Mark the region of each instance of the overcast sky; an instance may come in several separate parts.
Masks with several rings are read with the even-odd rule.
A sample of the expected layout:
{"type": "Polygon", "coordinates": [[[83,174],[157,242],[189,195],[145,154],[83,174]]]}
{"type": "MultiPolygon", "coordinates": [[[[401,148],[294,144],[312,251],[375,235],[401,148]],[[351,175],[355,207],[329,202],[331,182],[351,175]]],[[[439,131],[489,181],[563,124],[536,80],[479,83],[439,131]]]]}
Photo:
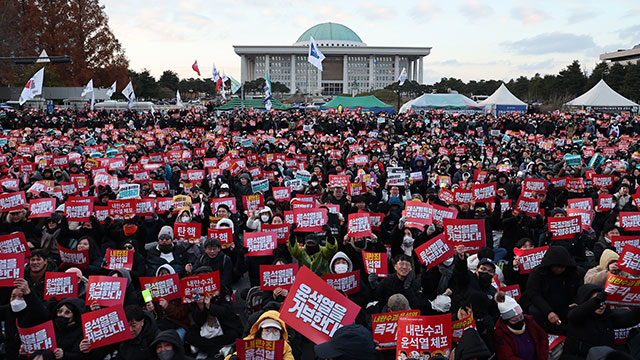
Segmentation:
{"type": "Polygon", "coordinates": [[[588,72],[595,66],[601,53],[631,48],[640,42],[640,2],[628,0],[595,1],[591,0],[487,1],[478,0],[418,1],[338,1],[328,0],[312,3],[302,0],[103,0],[111,28],[124,47],[132,69],[139,71],[146,67],[157,79],[164,70],[174,70],[182,78],[197,76],[190,66],[197,59],[203,77],[211,77],[212,65],[239,79],[241,59],[233,51],[232,45],[290,45],[307,29],[315,24],[329,21],[343,24],[355,31],[367,45],[432,47],[432,53],[424,60],[424,80],[428,85],[444,77],[456,77],[464,80],[497,79],[507,80],[522,75],[530,77],[537,73],[543,74],[556,73],[577,58],[588,72]]]}

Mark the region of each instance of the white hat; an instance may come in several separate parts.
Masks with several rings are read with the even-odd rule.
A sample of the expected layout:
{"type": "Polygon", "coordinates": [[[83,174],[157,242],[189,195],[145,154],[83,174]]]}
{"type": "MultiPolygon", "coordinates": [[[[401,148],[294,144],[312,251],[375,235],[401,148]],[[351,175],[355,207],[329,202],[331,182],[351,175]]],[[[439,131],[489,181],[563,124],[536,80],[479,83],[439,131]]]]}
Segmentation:
{"type": "Polygon", "coordinates": [[[259,328],[263,329],[264,328],[276,328],[280,330],[282,330],[282,328],[281,324],[277,321],[273,319],[269,319],[269,318],[264,320],[260,323],[259,328]]]}
{"type": "Polygon", "coordinates": [[[498,292],[496,295],[496,299],[499,311],[503,320],[508,320],[519,315],[523,313],[522,309],[515,299],[507,295],[503,292],[498,292]]]}

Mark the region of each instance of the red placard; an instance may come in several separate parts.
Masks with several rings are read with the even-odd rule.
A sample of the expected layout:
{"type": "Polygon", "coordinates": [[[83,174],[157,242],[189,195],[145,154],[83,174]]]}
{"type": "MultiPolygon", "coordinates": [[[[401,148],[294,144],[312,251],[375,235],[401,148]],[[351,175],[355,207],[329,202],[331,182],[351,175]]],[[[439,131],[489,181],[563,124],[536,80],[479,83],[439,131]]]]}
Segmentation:
{"type": "Polygon", "coordinates": [[[246,232],[243,234],[244,238],[244,247],[248,248],[248,253],[244,256],[265,256],[272,255],[274,250],[277,246],[277,236],[276,232],[246,232]]]}
{"type": "Polygon", "coordinates": [[[58,250],[61,260],[61,267],[70,267],[75,266],[83,268],[89,263],[88,250],[81,250],[83,251],[76,250],[72,250],[64,248],[58,245],[58,250]]]}
{"type": "Polygon", "coordinates": [[[452,341],[458,343],[460,339],[465,330],[472,328],[476,329],[475,319],[474,321],[473,312],[469,312],[469,313],[465,318],[452,322],[452,341]]]}
{"type": "Polygon", "coordinates": [[[132,172],[133,178],[133,182],[136,183],[145,183],[150,181],[151,180],[150,175],[148,170],[143,170],[141,171],[136,171],[132,172]]]}
{"type": "Polygon", "coordinates": [[[5,188],[9,190],[16,191],[19,189],[19,184],[20,180],[15,178],[5,178],[1,180],[0,181],[0,186],[5,188]]]}
{"type": "Polygon", "coordinates": [[[118,200],[108,200],[109,217],[121,219],[124,218],[126,219],[131,218],[136,214],[136,199],[127,199],[123,200],[118,199],[118,200]]]}
{"type": "Polygon", "coordinates": [[[372,231],[369,217],[369,213],[354,213],[348,215],[348,233],[349,237],[369,237],[372,235],[372,231]]]}
{"type": "Polygon", "coordinates": [[[56,198],[46,198],[44,199],[34,199],[29,202],[29,218],[36,218],[49,217],[55,210],[56,198]]]}
{"type": "Polygon", "coordinates": [[[444,234],[441,234],[423,244],[414,250],[416,254],[422,263],[427,266],[427,269],[432,268],[443,262],[454,255],[455,251],[453,247],[445,241],[444,234]]]}
{"type": "Polygon", "coordinates": [[[635,235],[637,236],[612,236],[611,241],[612,246],[616,248],[616,252],[620,255],[625,245],[629,244],[636,247],[640,247],[640,236],[635,235]]]}
{"type": "Polygon", "coordinates": [[[380,350],[395,349],[397,332],[397,324],[399,317],[404,317],[408,316],[413,317],[421,315],[419,310],[408,310],[406,311],[402,311],[372,315],[372,330],[374,342],[377,344],[376,350],[380,350]]]}
{"type": "Polygon", "coordinates": [[[619,212],[619,223],[622,228],[626,231],[640,231],[640,212],[619,212]]]}
{"type": "Polygon", "coordinates": [[[440,199],[441,200],[449,204],[451,204],[454,202],[455,198],[454,193],[447,189],[443,188],[439,191],[438,196],[440,199]]]}
{"type": "Polygon", "coordinates": [[[446,242],[450,244],[454,248],[458,245],[464,245],[468,252],[472,253],[476,253],[478,250],[486,245],[484,220],[450,219],[443,219],[444,232],[446,242]]]}
{"type": "Polygon", "coordinates": [[[279,287],[285,289],[290,289],[295,280],[298,269],[298,264],[287,264],[283,265],[260,265],[260,289],[271,291],[279,287]]]}
{"type": "Polygon", "coordinates": [[[572,217],[552,217],[548,218],[548,229],[552,234],[552,239],[568,239],[573,238],[575,234],[581,233],[581,217],[577,216],[572,217]]]}
{"type": "Polygon", "coordinates": [[[614,305],[640,307],[640,279],[635,279],[627,278],[610,273],[609,272],[606,282],[604,290],[608,295],[606,303],[614,305]]]}
{"type": "Polygon", "coordinates": [[[135,202],[135,214],[139,216],[152,216],[155,211],[156,200],[152,198],[146,198],[144,199],[137,199],[135,202]]]}
{"type": "Polygon", "coordinates": [[[217,228],[219,229],[211,228],[207,228],[208,234],[207,234],[208,238],[218,239],[220,242],[223,249],[229,248],[233,242],[233,238],[232,229],[229,227],[225,228],[217,228]]]}
{"type": "Polygon", "coordinates": [[[291,200],[291,189],[288,187],[274,187],[272,191],[273,196],[276,201],[281,202],[287,202],[291,200]]]}
{"type": "Polygon", "coordinates": [[[360,307],[338,292],[306,267],[301,267],[295,281],[281,308],[280,319],[307,338],[317,344],[328,341],[333,335],[337,329],[345,325],[352,324],[360,310],[360,307]]]}
{"type": "Polygon", "coordinates": [[[253,195],[244,195],[242,198],[244,209],[248,211],[256,211],[264,207],[264,195],[262,194],[255,194],[253,195]]]}
{"type": "Polygon", "coordinates": [[[25,254],[25,257],[30,257],[31,253],[26,240],[23,232],[15,232],[10,234],[4,235],[0,235],[0,254],[14,254],[21,253],[25,254]]]}
{"type": "Polygon", "coordinates": [[[473,199],[477,202],[485,202],[492,201],[496,196],[497,188],[495,182],[491,183],[485,184],[472,184],[473,199]]]}
{"type": "Polygon", "coordinates": [[[366,193],[367,192],[366,185],[362,182],[358,182],[356,183],[349,183],[347,189],[347,193],[352,197],[354,197],[362,195],[366,193]]]}
{"type": "Polygon", "coordinates": [[[513,250],[515,255],[519,257],[519,265],[521,274],[527,274],[531,272],[533,268],[534,268],[540,264],[545,254],[548,249],[548,246],[541,247],[530,249],[522,249],[514,248],[513,250]]]}
{"type": "Polygon", "coordinates": [[[473,199],[473,191],[471,190],[465,190],[460,188],[456,188],[453,193],[454,195],[454,204],[470,204],[473,199]]]}
{"type": "Polygon", "coordinates": [[[552,178],[550,181],[551,186],[556,189],[566,188],[567,184],[568,177],[563,177],[559,178],[552,178]]]}
{"type": "Polygon", "coordinates": [[[421,354],[425,351],[429,351],[432,356],[440,354],[448,358],[451,351],[452,320],[449,313],[444,315],[430,316],[400,317],[398,321],[398,332],[396,350],[396,356],[399,360],[403,352],[408,355],[415,351],[421,354]]]}
{"type": "Polygon", "coordinates": [[[73,201],[67,201],[65,204],[65,215],[68,221],[88,222],[90,219],[90,217],[93,213],[93,203],[91,202],[89,203],[73,201]]]}
{"type": "Polygon", "coordinates": [[[442,220],[444,219],[454,219],[457,217],[458,211],[454,209],[433,204],[432,206],[431,204],[433,211],[433,221],[440,222],[444,221],[442,220]]]}
{"type": "Polygon", "coordinates": [[[14,253],[10,254],[0,254],[0,287],[13,287],[14,280],[18,278],[22,278],[24,276],[25,254],[23,253],[14,253]]]}
{"type": "Polygon", "coordinates": [[[431,205],[418,201],[407,201],[405,209],[405,216],[407,221],[414,222],[424,225],[431,225],[433,221],[433,211],[431,205]]]}
{"type": "Polygon", "coordinates": [[[339,187],[343,188],[343,189],[347,187],[350,181],[349,180],[349,176],[347,175],[329,175],[329,183],[330,187],[339,187]]]}
{"type": "Polygon", "coordinates": [[[584,192],[585,188],[585,183],[584,178],[568,178],[567,183],[567,189],[569,192],[580,193],[584,192]]]}
{"type": "Polygon", "coordinates": [[[24,191],[9,193],[4,193],[0,195],[0,212],[8,212],[14,210],[18,210],[23,209],[26,203],[26,199],[24,191]]]}
{"type": "Polygon", "coordinates": [[[201,223],[189,223],[175,222],[173,232],[174,230],[174,236],[177,240],[182,241],[193,243],[199,243],[201,238],[201,223]]]}
{"type": "Polygon", "coordinates": [[[187,173],[187,180],[190,182],[196,183],[200,183],[204,180],[205,176],[205,174],[204,170],[188,170],[187,173]]]}
{"type": "Polygon", "coordinates": [[[607,194],[599,194],[598,199],[598,205],[596,210],[599,211],[606,211],[610,210],[614,208],[613,195],[607,194]]]}
{"type": "Polygon", "coordinates": [[[224,204],[228,206],[231,212],[235,214],[237,212],[236,203],[236,198],[234,197],[227,197],[223,198],[210,198],[210,205],[213,212],[217,211],[219,205],[224,204]]]}
{"type": "Polygon", "coordinates": [[[122,306],[114,306],[81,314],[84,338],[90,342],[92,349],[132,339],[132,335],[122,306]]]}
{"type": "Polygon", "coordinates": [[[595,187],[606,188],[608,189],[613,187],[614,177],[613,175],[606,175],[594,174],[592,178],[592,186],[595,187]]]}
{"type": "Polygon", "coordinates": [[[220,276],[219,271],[214,271],[214,272],[202,274],[188,276],[184,278],[180,279],[180,284],[182,303],[190,303],[197,300],[201,297],[206,295],[217,296],[220,294],[220,276]]]}
{"type": "Polygon", "coordinates": [[[575,216],[579,216],[581,219],[581,227],[583,230],[587,230],[591,227],[592,221],[592,212],[587,210],[579,209],[567,209],[567,216],[571,217],[575,216]]]}
{"type": "Polygon", "coordinates": [[[105,263],[104,268],[111,270],[122,269],[131,270],[133,264],[134,250],[125,250],[111,249],[107,249],[105,256],[105,263]]]}
{"type": "Polygon", "coordinates": [[[322,226],[327,224],[327,210],[322,208],[313,208],[311,209],[294,209],[293,212],[294,217],[294,221],[297,225],[296,232],[318,232],[322,231],[322,226]]]}
{"type": "Polygon", "coordinates": [[[341,291],[347,295],[358,293],[360,289],[360,271],[353,271],[341,274],[329,274],[327,273],[323,274],[323,279],[332,287],[336,290],[341,291]]]}
{"type": "Polygon", "coordinates": [[[85,305],[90,305],[94,302],[101,306],[110,307],[108,306],[123,305],[127,283],[128,279],[109,276],[89,276],[88,280],[85,305]]]}
{"type": "Polygon", "coordinates": [[[152,180],[151,183],[153,191],[157,192],[158,193],[165,193],[169,192],[169,187],[168,182],[159,180],[152,180]]]}
{"type": "Polygon", "coordinates": [[[635,276],[640,275],[640,248],[629,244],[625,245],[621,254],[617,262],[618,267],[623,271],[631,275],[635,276]]]}
{"type": "Polygon", "coordinates": [[[366,271],[369,274],[376,274],[383,277],[388,275],[388,262],[387,253],[373,252],[362,251],[362,256],[366,271]]]}
{"type": "Polygon", "coordinates": [[[21,328],[17,326],[18,331],[21,343],[21,349],[28,354],[31,354],[39,350],[49,349],[53,351],[57,348],[56,338],[54,330],[53,321],[50,320],[42,324],[29,328],[21,328]]]}
{"type": "Polygon", "coordinates": [[[546,192],[546,188],[547,184],[545,180],[529,178],[526,178],[524,181],[522,190],[525,191],[546,192]]]}
{"type": "Polygon", "coordinates": [[[73,272],[68,273],[62,272],[45,272],[45,284],[44,301],[54,297],[58,300],[65,298],[76,298],[78,294],[78,281],[77,274],[73,272]]]}
{"type": "Polygon", "coordinates": [[[501,289],[498,290],[505,292],[505,294],[513,298],[517,301],[518,301],[521,295],[521,292],[518,284],[514,284],[516,285],[503,286],[499,288],[501,289]]]}
{"type": "Polygon", "coordinates": [[[284,339],[276,341],[266,341],[260,338],[249,339],[251,340],[236,339],[236,354],[238,359],[249,360],[282,360],[284,355],[284,339]]]}
{"type": "Polygon", "coordinates": [[[572,199],[568,199],[568,208],[573,209],[581,209],[591,211],[593,208],[593,202],[592,198],[576,198],[572,199]]]}
{"type": "Polygon", "coordinates": [[[267,232],[275,232],[277,235],[277,244],[286,244],[289,239],[290,233],[290,225],[285,223],[283,224],[261,224],[261,230],[267,232]]]}
{"type": "Polygon", "coordinates": [[[540,211],[540,200],[527,198],[522,196],[520,196],[517,201],[515,207],[517,211],[523,212],[529,216],[536,216],[540,211]]]}
{"type": "Polygon", "coordinates": [[[181,298],[179,274],[175,273],[162,276],[152,277],[140,277],[139,279],[142,290],[149,290],[153,300],[158,300],[162,298],[168,301],[181,298]]]}

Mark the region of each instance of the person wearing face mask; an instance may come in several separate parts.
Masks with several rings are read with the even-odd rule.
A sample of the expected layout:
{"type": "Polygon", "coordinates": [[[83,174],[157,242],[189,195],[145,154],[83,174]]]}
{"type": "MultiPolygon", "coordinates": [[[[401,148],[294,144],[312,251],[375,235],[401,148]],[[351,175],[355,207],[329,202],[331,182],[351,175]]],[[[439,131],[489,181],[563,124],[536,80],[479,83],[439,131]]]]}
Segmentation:
{"type": "Polygon", "coordinates": [[[264,207],[257,212],[251,213],[246,222],[246,227],[253,231],[261,232],[261,225],[270,223],[273,216],[271,209],[268,207],[264,207]]]}
{"type": "Polygon", "coordinates": [[[158,235],[157,245],[147,251],[146,264],[147,262],[147,276],[154,276],[160,266],[167,264],[171,266],[180,276],[184,276],[186,264],[193,261],[189,256],[185,248],[180,244],[175,245],[173,241],[173,229],[169,226],[163,226],[158,235]]]}
{"type": "Polygon", "coordinates": [[[532,316],[524,314],[521,307],[514,299],[502,292],[498,292],[495,297],[500,313],[500,317],[497,321],[493,336],[493,342],[495,347],[497,359],[547,360],[549,357],[549,346],[547,334],[535,321],[532,316]]]}
{"type": "Polygon", "coordinates": [[[324,190],[316,174],[313,174],[310,180],[308,187],[305,189],[304,194],[308,194],[313,195],[318,194],[322,194],[324,190]]]}
{"type": "Polygon", "coordinates": [[[56,342],[58,347],[54,352],[54,354],[62,352],[61,359],[81,359],[85,358],[80,349],[80,344],[83,339],[83,331],[81,315],[85,310],[84,302],[78,298],[68,298],[61,300],[56,307],[53,321],[56,338],[56,342]]]}
{"type": "Polygon", "coordinates": [[[456,307],[467,302],[472,298],[478,294],[485,298],[493,298],[496,292],[496,288],[492,284],[492,280],[496,272],[496,266],[490,258],[483,258],[479,260],[477,267],[474,272],[469,271],[466,254],[467,250],[464,245],[459,245],[455,247],[454,266],[454,270],[450,284],[450,287],[453,293],[452,298],[452,307],[456,307]]]}
{"type": "MultiPolygon", "coordinates": [[[[267,311],[261,315],[259,319],[252,326],[249,335],[244,338],[244,340],[261,339],[268,341],[277,341],[284,338],[283,360],[294,360],[292,349],[288,341],[289,338],[287,329],[285,324],[279,317],[278,311],[270,310],[272,311],[267,311]]],[[[225,360],[238,360],[238,356],[235,353],[226,357],[225,360]]]]}
{"type": "Polygon", "coordinates": [[[615,224],[610,221],[604,224],[603,230],[596,243],[594,244],[593,249],[595,259],[600,259],[605,249],[611,250],[615,252],[616,250],[612,243],[612,236],[620,236],[620,231],[615,225],[615,224]]]}
{"type": "MultiPolygon", "coordinates": [[[[41,301],[31,289],[26,280],[19,278],[14,281],[14,288],[11,292],[8,307],[5,311],[0,311],[5,324],[6,344],[7,359],[17,359],[21,341],[18,335],[16,324],[22,328],[27,328],[39,325],[44,319],[48,318],[47,312],[41,301]]],[[[3,308],[8,306],[4,304],[3,308]]]]}
{"type": "Polygon", "coordinates": [[[175,330],[165,330],[158,333],[158,334],[149,348],[149,354],[152,359],[163,360],[191,360],[192,358],[185,355],[184,352],[183,342],[175,330]]]}
{"type": "MultiPolygon", "coordinates": [[[[295,258],[300,266],[306,266],[319,276],[325,273],[329,273],[329,262],[338,250],[338,245],[334,238],[328,225],[324,225],[323,230],[326,234],[327,239],[325,245],[320,245],[320,241],[316,233],[307,233],[304,238],[304,248],[298,247],[296,233],[292,232],[289,239],[288,248],[293,258],[295,258]]],[[[296,224],[293,224],[292,231],[294,231],[296,224]]]]}

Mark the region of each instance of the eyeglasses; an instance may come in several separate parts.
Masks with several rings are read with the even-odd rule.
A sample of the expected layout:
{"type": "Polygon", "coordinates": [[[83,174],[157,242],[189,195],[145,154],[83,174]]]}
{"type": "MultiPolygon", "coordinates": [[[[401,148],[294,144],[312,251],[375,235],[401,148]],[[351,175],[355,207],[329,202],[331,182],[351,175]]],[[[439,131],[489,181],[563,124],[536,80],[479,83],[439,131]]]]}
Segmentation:
{"type": "Polygon", "coordinates": [[[64,309],[60,308],[59,310],[58,308],[57,314],[60,315],[72,315],[72,311],[68,310],[69,309],[64,309]]]}
{"type": "Polygon", "coordinates": [[[125,244],[124,249],[128,250],[132,250],[135,248],[131,245],[126,245],[125,244]]]}

